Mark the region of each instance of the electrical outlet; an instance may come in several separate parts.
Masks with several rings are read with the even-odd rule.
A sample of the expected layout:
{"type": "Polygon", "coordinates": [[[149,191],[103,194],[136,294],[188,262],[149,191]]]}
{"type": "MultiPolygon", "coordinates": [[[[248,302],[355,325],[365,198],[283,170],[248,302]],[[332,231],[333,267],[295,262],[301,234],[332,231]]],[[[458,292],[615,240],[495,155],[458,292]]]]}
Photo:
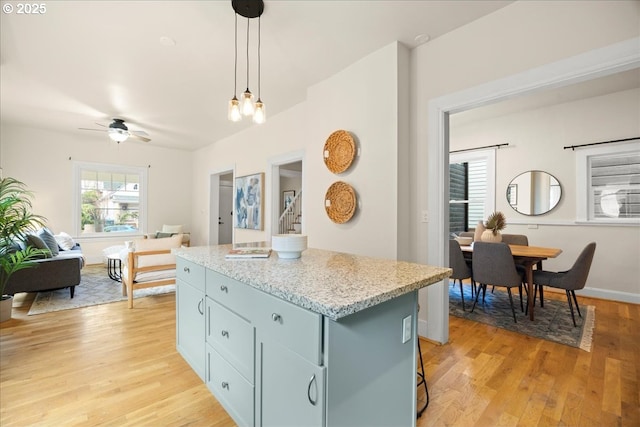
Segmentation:
{"type": "Polygon", "coordinates": [[[403,319],[402,334],[402,343],[405,343],[411,340],[412,332],[412,316],[410,315],[403,319]]]}
{"type": "Polygon", "coordinates": [[[428,211],[424,210],[421,214],[421,222],[424,223],[428,223],[429,220],[428,215],[428,211]]]}

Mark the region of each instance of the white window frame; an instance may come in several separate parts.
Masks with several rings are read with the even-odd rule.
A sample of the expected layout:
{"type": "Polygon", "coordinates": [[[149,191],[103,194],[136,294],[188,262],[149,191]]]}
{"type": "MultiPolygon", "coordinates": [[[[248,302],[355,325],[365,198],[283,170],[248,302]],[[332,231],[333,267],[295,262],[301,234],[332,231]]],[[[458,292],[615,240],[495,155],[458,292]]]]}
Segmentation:
{"type": "Polygon", "coordinates": [[[609,225],[631,225],[635,226],[640,225],[640,219],[636,218],[593,218],[593,205],[590,176],[590,157],[606,155],[622,155],[626,153],[637,153],[640,149],[640,142],[629,142],[631,143],[610,144],[599,146],[577,148],[576,154],[576,222],[586,224],[609,225]]]}
{"type": "Polygon", "coordinates": [[[462,163],[482,160],[486,162],[486,197],[484,201],[484,211],[486,216],[495,211],[496,201],[495,197],[496,179],[496,148],[491,148],[455,153],[450,153],[449,158],[449,164],[462,163]]]}
{"type": "Polygon", "coordinates": [[[77,236],[85,238],[123,237],[140,235],[146,233],[147,225],[147,206],[148,184],[148,169],[144,167],[125,166],[121,165],[84,162],[73,162],[73,228],[77,236]],[[82,195],[81,192],[81,171],[87,169],[94,171],[130,174],[138,174],[140,186],[139,193],[138,228],[137,232],[129,232],[107,233],[103,232],[87,233],[82,233],[81,216],[82,195]]]}

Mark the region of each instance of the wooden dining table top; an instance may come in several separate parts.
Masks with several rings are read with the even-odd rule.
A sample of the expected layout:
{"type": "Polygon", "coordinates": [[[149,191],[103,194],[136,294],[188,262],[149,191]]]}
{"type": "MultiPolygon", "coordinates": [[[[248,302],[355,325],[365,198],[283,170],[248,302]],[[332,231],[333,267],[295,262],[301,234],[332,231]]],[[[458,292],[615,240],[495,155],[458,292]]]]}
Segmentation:
{"type": "MultiPolygon", "coordinates": [[[[562,250],[557,248],[542,247],[536,246],[514,245],[509,245],[509,246],[514,257],[535,258],[541,258],[546,259],[551,258],[555,258],[562,253],[562,250]]],[[[473,252],[473,246],[461,246],[462,252],[473,252]]]]}

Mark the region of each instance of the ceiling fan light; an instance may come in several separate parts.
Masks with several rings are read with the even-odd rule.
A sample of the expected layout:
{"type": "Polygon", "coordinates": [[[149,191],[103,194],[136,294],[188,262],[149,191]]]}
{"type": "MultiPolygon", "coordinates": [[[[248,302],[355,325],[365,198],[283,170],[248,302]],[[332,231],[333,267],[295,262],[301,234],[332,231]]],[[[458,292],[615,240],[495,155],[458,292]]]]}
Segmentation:
{"type": "Polygon", "coordinates": [[[246,116],[252,116],[254,113],[255,107],[253,99],[254,98],[252,93],[250,92],[248,88],[247,89],[243,94],[242,97],[242,114],[246,116]]]}
{"type": "Polygon", "coordinates": [[[266,107],[259,97],[257,101],[255,104],[255,111],[253,117],[253,122],[259,124],[263,124],[266,120],[266,107]]]}
{"type": "Polygon", "coordinates": [[[129,136],[129,132],[127,130],[119,129],[121,128],[110,127],[108,131],[108,134],[111,140],[119,143],[125,141],[126,141],[129,136]]]}
{"type": "Polygon", "coordinates": [[[240,109],[240,103],[236,96],[235,96],[229,101],[228,110],[228,119],[233,122],[237,122],[240,121],[242,117],[240,109]]]}

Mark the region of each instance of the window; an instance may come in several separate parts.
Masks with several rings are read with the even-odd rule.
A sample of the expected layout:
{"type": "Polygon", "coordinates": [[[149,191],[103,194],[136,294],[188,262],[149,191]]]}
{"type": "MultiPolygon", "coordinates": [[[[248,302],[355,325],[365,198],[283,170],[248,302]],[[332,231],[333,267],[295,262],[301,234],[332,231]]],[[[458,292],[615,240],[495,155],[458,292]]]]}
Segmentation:
{"type": "Polygon", "coordinates": [[[640,220],[640,143],[622,144],[616,147],[611,146],[580,150],[577,154],[578,192],[578,220],[596,223],[625,223],[638,224],[640,220]]]}
{"type": "Polygon", "coordinates": [[[74,169],[74,186],[76,190],[75,205],[75,228],[79,234],[91,236],[113,234],[123,235],[132,234],[138,234],[146,229],[145,218],[145,210],[147,172],[146,168],[127,167],[112,165],[81,163],[76,163],[74,169]]]}
{"type": "Polygon", "coordinates": [[[449,208],[450,232],[468,231],[475,228],[476,224],[487,217],[488,213],[494,211],[495,201],[495,149],[489,150],[480,150],[472,152],[454,153],[450,154],[450,203],[449,208]]]}

